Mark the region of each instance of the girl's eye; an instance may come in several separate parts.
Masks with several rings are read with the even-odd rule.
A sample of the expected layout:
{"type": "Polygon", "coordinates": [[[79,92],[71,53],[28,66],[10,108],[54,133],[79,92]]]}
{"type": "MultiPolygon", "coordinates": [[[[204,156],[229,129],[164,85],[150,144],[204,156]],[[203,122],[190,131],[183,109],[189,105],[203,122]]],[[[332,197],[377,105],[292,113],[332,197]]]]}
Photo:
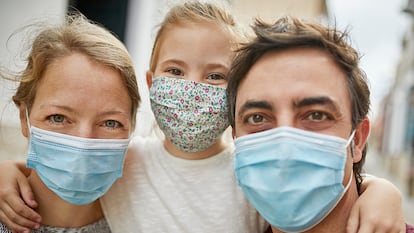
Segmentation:
{"type": "Polygon", "coordinates": [[[250,115],[247,119],[247,123],[251,124],[255,124],[262,123],[264,121],[264,117],[262,115],[254,114],[255,115],[250,115]]]}
{"type": "Polygon", "coordinates": [[[118,128],[122,127],[122,125],[119,121],[113,120],[108,120],[106,121],[105,121],[104,125],[106,126],[104,127],[113,128],[118,128]]]}
{"type": "Polygon", "coordinates": [[[308,120],[320,122],[325,120],[329,119],[328,115],[326,113],[320,112],[313,112],[307,116],[308,120]]]}
{"type": "Polygon", "coordinates": [[[168,69],[167,72],[173,75],[179,76],[183,76],[183,72],[181,70],[174,68],[170,68],[172,69],[168,69]]]}
{"type": "Polygon", "coordinates": [[[52,115],[48,117],[51,122],[56,124],[56,123],[60,124],[58,123],[63,123],[65,121],[65,117],[63,115],[55,114],[56,115],[52,115]]]}
{"type": "Polygon", "coordinates": [[[213,73],[215,74],[210,74],[208,77],[208,79],[215,81],[218,80],[216,81],[222,80],[226,80],[226,79],[225,75],[217,73],[213,73]]]}

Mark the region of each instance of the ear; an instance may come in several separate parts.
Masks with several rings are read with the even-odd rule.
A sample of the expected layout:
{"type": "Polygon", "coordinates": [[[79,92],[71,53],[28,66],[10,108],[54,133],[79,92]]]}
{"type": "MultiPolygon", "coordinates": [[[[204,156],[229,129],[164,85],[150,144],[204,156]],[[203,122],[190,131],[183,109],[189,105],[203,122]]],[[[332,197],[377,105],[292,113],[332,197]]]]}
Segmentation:
{"type": "Polygon", "coordinates": [[[24,137],[28,138],[29,134],[28,120],[26,116],[26,110],[27,108],[25,103],[21,103],[19,107],[19,114],[21,127],[21,131],[24,137]]]}
{"type": "Polygon", "coordinates": [[[354,139],[354,153],[353,162],[356,163],[360,161],[362,157],[362,152],[367,142],[369,134],[370,134],[370,122],[368,118],[367,117],[361,121],[357,127],[355,131],[354,139]]]}
{"type": "Polygon", "coordinates": [[[146,80],[148,88],[150,88],[152,85],[153,72],[149,71],[147,71],[146,74],[146,80]]]}

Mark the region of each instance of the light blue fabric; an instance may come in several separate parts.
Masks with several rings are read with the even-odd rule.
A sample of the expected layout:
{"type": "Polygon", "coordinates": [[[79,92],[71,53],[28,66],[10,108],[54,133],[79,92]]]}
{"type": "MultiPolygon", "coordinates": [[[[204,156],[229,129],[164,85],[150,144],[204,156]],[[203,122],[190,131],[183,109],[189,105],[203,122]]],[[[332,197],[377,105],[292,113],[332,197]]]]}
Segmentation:
{"type": "Polygon", "coordinates": [[[352,138],[348,141],[342,138],[311,132],[289,127],[281,127],[245,136],[235,139],[236,150],[234,160],[236,178],[246,197],[250,202],[269,223],[280,230],[288,232],[300,232],[311,228],[320,222],[337,204],[346,190],[342,184],[347,152],[346,148],[352,138]]]}
{"type": "Polygon", "coordinates": [[[127,148],[129,143],[129,139],[95,139],[83,138],[62,134],[41,129],[31,126],[30,140],[27,158],[27,167],[35,169],[38,175],[46,186],[61,198],[69,203],[81,205],[90,203],[106,193],[115,180],[122,176],[123,165],[127,148]]]}

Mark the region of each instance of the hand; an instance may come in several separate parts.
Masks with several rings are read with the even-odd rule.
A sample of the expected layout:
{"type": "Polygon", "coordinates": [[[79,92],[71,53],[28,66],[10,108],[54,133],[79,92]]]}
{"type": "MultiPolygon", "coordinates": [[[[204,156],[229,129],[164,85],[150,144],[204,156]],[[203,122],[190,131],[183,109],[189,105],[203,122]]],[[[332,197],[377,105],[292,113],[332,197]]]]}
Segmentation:
{"type": "Polygon", "coordinates": [[[401,192],[391,183],[385,179],[372,177],[365,177],[362,186],[363,192],[354,205],[351,211],[346,228],[346,233],[404,233],[406,232],[402,206],[401,192]]]}
{"type": "Polygon", "coordinates": [[[30,172],[25,171],[25,173],[19,169],[26,169],[24,164],[10,161],[0,163],[0,221],[6,225],[14,232],[30,232],[30,229],[40,227],[41,216],[32,209],[37,207],[37,203],[34,199],[34,195],[25,175],[30,172]]]}

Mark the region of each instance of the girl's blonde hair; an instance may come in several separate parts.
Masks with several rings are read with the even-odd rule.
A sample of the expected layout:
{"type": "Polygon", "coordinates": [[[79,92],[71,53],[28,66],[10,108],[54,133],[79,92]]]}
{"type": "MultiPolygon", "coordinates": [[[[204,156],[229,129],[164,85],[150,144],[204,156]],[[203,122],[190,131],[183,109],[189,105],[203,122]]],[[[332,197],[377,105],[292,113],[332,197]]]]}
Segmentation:
{"type": "Polygon", "coordinates": [[[171,7],[160,24],[154,43],[150,61],[150,71],[155,71],[161,45],[163,39],[167,30],[175,25],[190,22],[204,23],[204,22],[217,24],[222,27],[231,35],[234,40],[230,41],[235,51],[244,36],[244,35],[241,29],[237,23],[234,16],[230,12],[229,8],[221,2],[195,0],[186,1],[177,3],[171,7]]]}

